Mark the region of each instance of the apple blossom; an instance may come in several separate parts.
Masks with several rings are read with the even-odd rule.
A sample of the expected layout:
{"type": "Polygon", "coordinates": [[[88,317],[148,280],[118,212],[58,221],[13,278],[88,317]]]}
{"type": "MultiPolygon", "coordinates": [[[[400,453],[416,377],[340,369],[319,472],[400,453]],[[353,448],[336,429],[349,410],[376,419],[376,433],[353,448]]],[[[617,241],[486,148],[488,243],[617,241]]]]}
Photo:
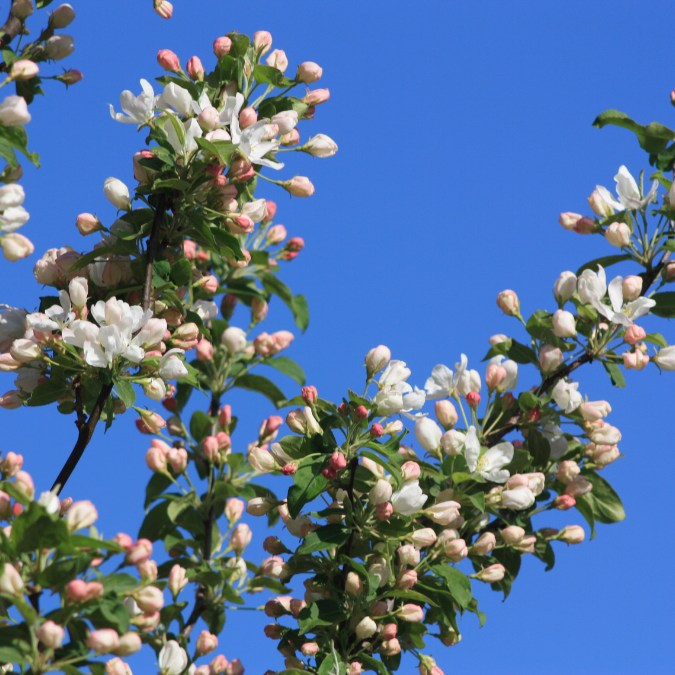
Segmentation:
{"type": "Polygon", "coordinates": [[[27,104],[24,98],[20,96],[10,95],[5,98],[0,105],[0,124],[7,127],[22,126],[28,124],[31,120],[31,116],[28,110],[27,104]]]}
{"type": "Polygon", "coordinates": [[[405,481],[400,489],[393,493],[390,499],[394,512],[408,516],[412,515],[420,510],[428,499],[428,496],[423,493],[418,480],[405,481]]]}
{"type": "Polygon", "coordinates": [[[565,271],[560,274],[555,283],[554,288],[554,295],[559,304],[564,304],[570,299],[575,292],[577,287],[577,277],[572,271],[565,271]]]}
{"type": "Polygon", "coordinates": [[[175,640],[169,640],[161,649],[158,656],[158,664],[161,675],[181,675],[188,664],[188,658],[186,653],[175,640]]]}

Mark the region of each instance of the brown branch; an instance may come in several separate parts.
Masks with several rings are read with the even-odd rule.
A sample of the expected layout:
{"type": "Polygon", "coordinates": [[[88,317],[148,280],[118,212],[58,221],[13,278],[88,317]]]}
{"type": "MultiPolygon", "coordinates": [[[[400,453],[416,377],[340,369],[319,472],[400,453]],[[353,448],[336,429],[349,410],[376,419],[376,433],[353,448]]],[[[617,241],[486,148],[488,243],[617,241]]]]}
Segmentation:
{"type": "Polygon", "coordinates": [[[12,13],[15,5],[18,4],[19,0],[12,0],[8,17],[4,25],[0,29],[0,47],[5,48],[18,35],[23,31],[23,21],[14,16],[12,13]]]}
{"type": "Polygon", "coordinates": [[[75,445],[54,483],[51,490],[57,494],[59,494],[67,482],[82,456],[93,435],[94,431],[109,397],[112,391],[112,383],[102,386],[95,404],[86,422],[80,428],[77,440],[75,445]]]}
{"type": "MultiPolygon", "coordinates": [[[[205,585],[200,584],[195,593],[195,603],[191,613],[188,618],[182,632],[185,637],[189,636],[192,629],[208,605],[208,592],[205,585]]],[[[211,558],[213,542],[213,525],[215,521],[216,515],[212,505],[208,506],[204,519],[204,524],[205,530],[202,551],[202,560],[207,561],[211,558]]],[[[212,392],[209,408],[209,415],[212,417],[217,417],[220,406],[220,394],[212,392]]],[[[211,496],[207,494],[206,499],[208,500],[211,496]]],[[[210,471],[214,471],[211,467],[210,471]]]]}
{"type": "Polygon", "coordinates": [[[152,284],[154,264],[159,248],[162,230],[162,226],[166,208],[164,196],[160,195],[158,201],[146,250],[146,257],[145,276],[142,300],[142,304],[144,311],[149,308],[152,297],[152,284]]]}

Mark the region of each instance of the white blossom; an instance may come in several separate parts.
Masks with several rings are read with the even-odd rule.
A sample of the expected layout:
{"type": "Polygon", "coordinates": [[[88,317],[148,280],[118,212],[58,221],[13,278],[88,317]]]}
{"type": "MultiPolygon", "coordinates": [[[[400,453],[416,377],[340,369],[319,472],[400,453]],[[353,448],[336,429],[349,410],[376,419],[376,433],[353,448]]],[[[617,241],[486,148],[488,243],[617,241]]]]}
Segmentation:
{"type": "Polygon", "coordinates": [[[175,640],[169,640],[161,649],[158,656],[158,663],[160,671],[160,675],[180,675],[184,671],[188,664],[188,658],[186,653],[175,640]]]}
{"type": "Polygon", "coordinates": [[[154,117],[154,113],[157,101],[152,85],[146,79],[141,79],[140,82],[142,90],[140,94],[136,96],[129,90],[124,90],[120,96],[120,105],[123,112],[115,112],[113,105],[110,103],[110,113],[113,119],[122,123],[132,123],[141,125],[147,123],[154,117]]]}
{"type": "Polygon", "coordinates": [[[503,468],[512,461],[514,453],[514,446],[509,442],[503,441],[488,449],[481,455],[481,448],[475,426],[471,425],[467,433],[464,444],[464,455],[470,471],[477,473],[487,480],[496,483],[504,483],[510,476],[509,471],[503,468]]]}
{"type": "Polygon", "coordinates": [[[411,515],[419,511],[427,501],[428,496],[423,493],[418,480],[405,481],[400,489],[393,493],[391,497],[391,502],[395,513],[399,513],[403,515],[411,515]]]}
{"type": "Polygon", "coordinates": [[[571,413],[579,407],[583,401],[582,395],[578,392],[579,382],[571,382],[566,379],[560,379],[554,387],[551,393],[554,400],[559,407],[567,414],[571,413]]]}
{"type": "Polygon", "coordinates": [[[654,180],[648,194],[643,196],[642,191],[638,186],[634,178],[630,173],[625,165],[622,165],[614,178],[616,183],[616,190],[618,197],[618,201],[612,197],[611,193],[604,186],[595,186],[598,192],[602,201],[618,211],[631,210],[640,210],[650,203],[656,201],[656,194],[658,186],[658,181],[654,180]]]}

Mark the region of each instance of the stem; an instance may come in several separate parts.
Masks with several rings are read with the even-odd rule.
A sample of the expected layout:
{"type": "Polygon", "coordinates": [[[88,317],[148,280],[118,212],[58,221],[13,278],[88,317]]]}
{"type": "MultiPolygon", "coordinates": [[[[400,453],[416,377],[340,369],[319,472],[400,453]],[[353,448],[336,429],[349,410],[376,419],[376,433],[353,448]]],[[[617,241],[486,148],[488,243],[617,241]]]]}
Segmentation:
{"type": "Polygon", "coordinates": [[[143,290],[142,303],[143,309],[147,310],[150,305],[152,290],[153,267],[159,248],[161,231],[166,207],[165,205],[164,196],[160,195],[158,201],[146,250],[146,257],[145,278],[143,290]]]}
{"type": "Polygon", "coordinates": [[[80,426],[77,441],[63,467],[50,490],[58,495],[61,491],[70,477],[82,456],[93,435],[94,431],[113,388],[112,383],[103,385],[91,413],[85,423],[80,426]]]}
{"type": "MultiPolygon", "coordinates": [[[[210,498],[210,493],[213,482],[213,466],[210,470],[209,485],[209,489],[205,498],[206,512],[204,520],[205,531],[202,552],[203,560],[208,561],[211,557],[213,544],[212,537],[215,514],[210,498]]],[[[201,583],[195,592],[195,603],[191,613],[187,620],[182,632],[185,637],[189,636],[191,631],[203,612],[207,607],[207,588],[201,583]]],[[[217,417],[220,406],[220,395],[213,391],[209,407],[209,415],[213,417],[217,417]]]]}

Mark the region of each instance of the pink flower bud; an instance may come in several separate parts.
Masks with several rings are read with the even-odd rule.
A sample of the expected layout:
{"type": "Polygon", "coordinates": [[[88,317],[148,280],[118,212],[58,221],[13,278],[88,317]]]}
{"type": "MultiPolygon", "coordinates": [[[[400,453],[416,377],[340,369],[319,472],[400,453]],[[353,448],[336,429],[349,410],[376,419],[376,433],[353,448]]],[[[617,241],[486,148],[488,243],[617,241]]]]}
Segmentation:
{"type": "Polygon", "coordinates": [[[111,653],[119,647],[119,635],[114,629],[100,629],[92,632],[88,635],[86,644],[88,648],[98,654],[111,653]]]}
{"type": "Polygon", "coordinates": [[[129,548],[126,554],[126,562],[131,565],[136,565],[150,558],[152,554],[152,550],[153,546],[151,541],[142,537],[129,548]]]}
{"type": "Polygon", "coordinates": [[[564,362],[564,355],[560,349],[552,345],[545,344],[541,348],[539,354],[539,362],[543,373],[548,374],[554,372],[564,362]]]}
{"type": "Polygon", "coordinates": [[[457,423],[458,417],[457,411],[453,403],[448,400],[440,400],[435,403],[434,409],[438,421],[445,430],[449,430],[451,428],[457,423]]]}
{"type": "Polygon", "coordinates": [[[485,381],[489,391],[492,392],[499,388],[499,386],[505,382],[507,378],[507,372],[505,368],[497,364],[491,364],[487,367],[485,381]]]}
{"type": "Polygon", "coordinates": [[[565,511],[573,508],[576,504],[576,499],[570,495],[565,494],[557,496],[553,503],[554,508],[565,511]]]}
{"type": "Polygon", "coordinates": [[[605,231],[605,237],[608,242],[615,247],[622,248],[628,246],[631,240],[631,231],[627,224],[620,222],[614,222],[609,225],[605,231]]]}
{"type": "Polygon", "coordinates": [[[10,451],[6,453],[5,457],[0,462],[0,471],[5,479],[15,476],[21,469],[23,465],[23,456],[10,451]]]}
{"type": "Polygon", "coordinates": [[[572,482],[580,473],[580,466],[574,461],[570,460],[566,460],[561,462],[556,473],[556,479],[565,484],[572,482]]]}
{"type": "Polygon", "coordinates": [[[171,19],[174,9],[172,3],[167,0],[154,0],[154,9],[157,14],[162,18],[167,19],[171,19]]]}
{"type": "Polygon", "coordinates": [[[496,563],[480,570],[475,576],[478,579],[487,583],[495,583],[503,580],[506,572],[505,568],[502,564],[496,563]]]}
{"type": "Polygon", "coordinates": [[[479,405],[481,400],[480,394],[474,391],[470,391],[465,398],[467,403],[472,409],[476,409],[479,405]]]}
{"type": "Polygon", "coordinates": [[[574,231],[579,234],[585,235],[590,234],[594,232],[598,229],[595,222],[592,218],[586,217],[581,217],[576,223],[574,227],[574,231]]]}
{"type": "Polygon", "coordinates": [[[11,65],[9,73],[10,78],[14,80],[19,80],[19,81],[32,79],[39,73],[39,66],[34,62],[27,59],[21,59],[16,61],[11,65]]]}
{"type": "Polygon", "coordinates": [[[277,556],[273,556],[268,558],[261,563],[260,572],[262,575],[278,579],[282,579],[289,576],[290,571],[287,565],[281,557],[277,556]]]}
{"type": "Polygon", "coordinates": [[[581,214],[576,213],[572,212],[565,212],[560,214],[559,218],[559,222],[561,226],[565,229],[570,231],[574,231],[577,223],[582,217],[581,214]]]}
{"type": "Polygon", "coordinates": [[[136,421],[137,428],[141,433],[150,434],[156,434],[166,426],[166,421],[157,413],[147,410],[143,410],[139,412],[140,416],[136,421]]]}
{"type": "Polygon", "coordinates": [[[36,634],[39,641],[46,647],[50,649],[56,649],[62,646],[65,635],[65,631],[63,627],[50,620],[48,620],[37,629],[36,634]]]}
{"type": "Polygon", "coordinates": [[[405,480],[407,481],[411,480],[415,480],[419,478],[421,474],[421,470],[420,466],[417,462],[413,461],[405,461],[401,467],[401,470],[405,480]]]}
{"type": "Polygon", "coordinates": [[[163,592],[158,588],[154,586],[146,586],[134,592],[133,597],[141,610],[146,613],[158,612],[163,608],[164,604],[163,592]]]}
{"type": "Polygon", "coordinates": [[[165,453],[160,448],[154,447],[150,447],[146,453],[146,463],[150,470],[156,473],[167,473],[167,458],[165,453]]]}
{"type": "Polygon", "coordinates": [[[286,228],[282,225],[273,225],[268,231],[266,237],[267,242],[271,245],[279,244],[284,241],[287,236],[287,232],[286,228]]]}
{"type": "Polygon", "coordinates": [[[323,73],[322,68],[317,64],[313,62],[303,62],[298,67],[295,79],[300,82],[307,84],[310,84],[320,79],[323,73]]]}
{"type": "Polygon", "coordinates": [[[249,526],[244,523],[240,523],[233,530],[230,540],[230,547],[239,555],[243,552],[250,543],[252,539],[252,532],[249,526]]]}
{"type": "Polygon", "coordinates": [[[76,222],[76,226],[81,235],[86,236],[101,229],[101,223],[92,213],[82,213],[77,216],[76,222]]]}
{"type": "Polygon", "coordinates": [[[587,447],[585,454],[587,456],[599,467],[604,467],[615,461],[620,455],[618,447],[612,444],[600,444],[590,443],[587,447]]]}
{"type": "Polygon", "coordinates": [[[11,390],[0,396],[0,407],[8,410],[12,410],[20,408],[23,404],[23,400],[19,391],[15,390],[11,390]]]}
{"type": "Polygon", "coordinates": [[[393,505],[389,502],[385,502],[376,505],[375,510],[375,516],[377,520],[381,521],[385,521],[389,519],[394,512],[393,505]]]}
{"type": "Polygon", "coordinates": [[[288,66],[288,59],[286,54],[283,50],[275,49],[269,55],[266,60],[266,64],[271,67],[273,67],[283,73],[285,72],[288,66]]]}
{"type": "Polygon", "coordinates": [[[650,360],[649,356],[645,354],[640,349],[636,349],[636,351],[630,352],[626,352],[622,355],[624,368],[629,369],[642,370],[647,366],[650,360]]]}
{"type": "Polygon", "coordinates": [[[258,118],[257,113],[253,107],[247,107],[242,109],[239,115],[239,123],[241,128],[244,129],[256,123],[258,118]]]}
{"type": "Polygon", "coordinates": [[[8,595],[18,596],[23,593],[24,585],[21,575],[14,566],[6,562],[0,564],[2,566],[0,569],[0,593],[8,595]]]}
{"type": "Polygon", "coordinates": [[[66,522],[69,530],[72,532],[89,527],[95,523],[98,517],[97,511],[94,505],[88,500],[75,502],[70,508],[66,516],[66,522]]]}
{"type": "Polygon", "coordinates": [[[471,553],[477,555],[487,555],[492,552],[492,551],[496,545],[496,536],[491,532],[485,532],[477,539],[471,548],[471,553]]]}
{"type": "Polygon", "coordinates": [[[607,401],[602,400],[598,401],[587,401],[580,406],[579,410],[583,418],[588,421],[596,421],[605,417],[610,413],[612,409],[610,404],[607,401]]]}
{"type": "Polygon", "coordinates": [[[401,648],[399,640],[396,638],[391,639],[383,641],[380,646],[380,653],[386,656],[395,656],[401,653],[401,648]]]}
{"type": "Polygon", "coordinates": [[[316,403],[318,396],[318,392],[316,387],[310,385],[302,388],[301,391],[301,395],[306,405],[310,406],[316,403]]]}
{"type": "Polygon", "coordinates": [[[201,656],[213,652],[218,646],[218,640],[217,636],[205,630],[203,630],[198,637],[196,647],[197,655],[201,656]]]}
{"type": "Polygon", "coordinates": [[[519,316],[520,310],[519,300],[517,294],[511,290],[504,290],[497,295],[497,305],[507,316],[519,316]]]}
{"type": "Polygon", "coordinates": [[[128,632],[120,636],[119,647],[114,650],[115,654],[122,656],[126,656],[139,652],[142,646],[142,642],[140,636],[135,632],[128,632]]]}
{"type": "Polygon", "coordinates": [[[304,102],[310,106],[314,106],[322,104],[329,100],[330,96],[330,92],[329,89],[324,88],[313,90],[308,92],[304,98],[304,102]]]}
{"type": "Polygon", "coordinates": [[[182,72],[182,70],[178,56],[172,51],[168,49],[161,49],[157,55],[157,61],[162,68],[170,72],[178,73],[182,72]]]}
{"type": "Polygon", "coordinates": [[[254,47],[261,55],[267,53],[271,47],[272,43],[272,35],[267,31],[256,31],[253,36],[253,43],[254,47]]]}
{"type": "Polygon", "coordinates": [[[624,341],[629,344],[633,346],[638,343],[646,337],[646,331],[641,327],[636,324],[632,324],[625,330],[624,337],[624,341]]]}
{"type": "Polygon", "coordinates": [[[585,538],[585,531],[581,526],[573,525],[566,527],[558,533],[557,538],[559,540],[569,544],[580,544],[585,538]]]}
{"type": "Polygon", "coordinates": [[[229,522],[232,523],[237,522],[241,517],[245,508],[245,504],[243,500],[235,498],[229,498],[226,502],[224,513],[229,522]]]}
{"type": "Polygon", "coordinates": [[[314,186],[308,178],[303,176],[296,176],[282,183],[282,185],[292,196],[303,197],[309,197],[313,195],[315,191],[314,186]]]}
{"type": "Polygon", "coordinates": [[[176,563],[170,570],[168,581],[168,587],[174,598],[178,595],[183,588],[187,585],[188,581],[186,574],[186,570],[176,563]]]}
{"type": "Polygon", "coordinates": [[[329,465],[336,471],[340,471],[346,468],[348,463],[346,458],[344,454],[336,450],[331,456],[329,461],[329,465]]]}
{"type": "Polygon", "coordinates": [[[74,69],[70,69],[59,75],[55,77],[68,86],[73,85],[80,82],[83,78],[83,74],[80,70],[74,69]]]}
{"type": "Polygon", "coordinates": [[[622,288],[623,296],[625,301],[632,301],[636,299],[641,295],[643,286],[643,281],[641,277],[634,275],[630,275],[625,277],[622,284],[622,288]]]}
{"type": "Polygon", "coordinates": [[[220,407],[218,418],[220,426],[226,429],[228,428],[231,422],[232,418],[232,409],[231,405],[227,404],[220,407]]]}
{"type": "Polygon", "coordinates": [[[137,570],[142,580],[149,581],[155,581],[158,576],[158,570],[156,562],[152,560],[145,560],[137,565],[137,570]]]}
{"type": "Polygon", "coordinates": [[[380,632],[381,639],[385,640],[391,640],[397,636],[397,624],[393,623],[383,625],[380,632]]]}
{"type": "Polygon", "coordinates": [[[230,52],[232,46],[232,42],[230,38],[226,36],[221,36],[216,39],[213,43],[213,52],[219,60],[230,52]]]}
{"type": "Polygon", "coordinates": [[[192,56],[188,61],[186,70],[189,77],[193,80],[198,81],[202,81],[204,78],[204,68],[202,62],[198,56],[192,56]]]}

